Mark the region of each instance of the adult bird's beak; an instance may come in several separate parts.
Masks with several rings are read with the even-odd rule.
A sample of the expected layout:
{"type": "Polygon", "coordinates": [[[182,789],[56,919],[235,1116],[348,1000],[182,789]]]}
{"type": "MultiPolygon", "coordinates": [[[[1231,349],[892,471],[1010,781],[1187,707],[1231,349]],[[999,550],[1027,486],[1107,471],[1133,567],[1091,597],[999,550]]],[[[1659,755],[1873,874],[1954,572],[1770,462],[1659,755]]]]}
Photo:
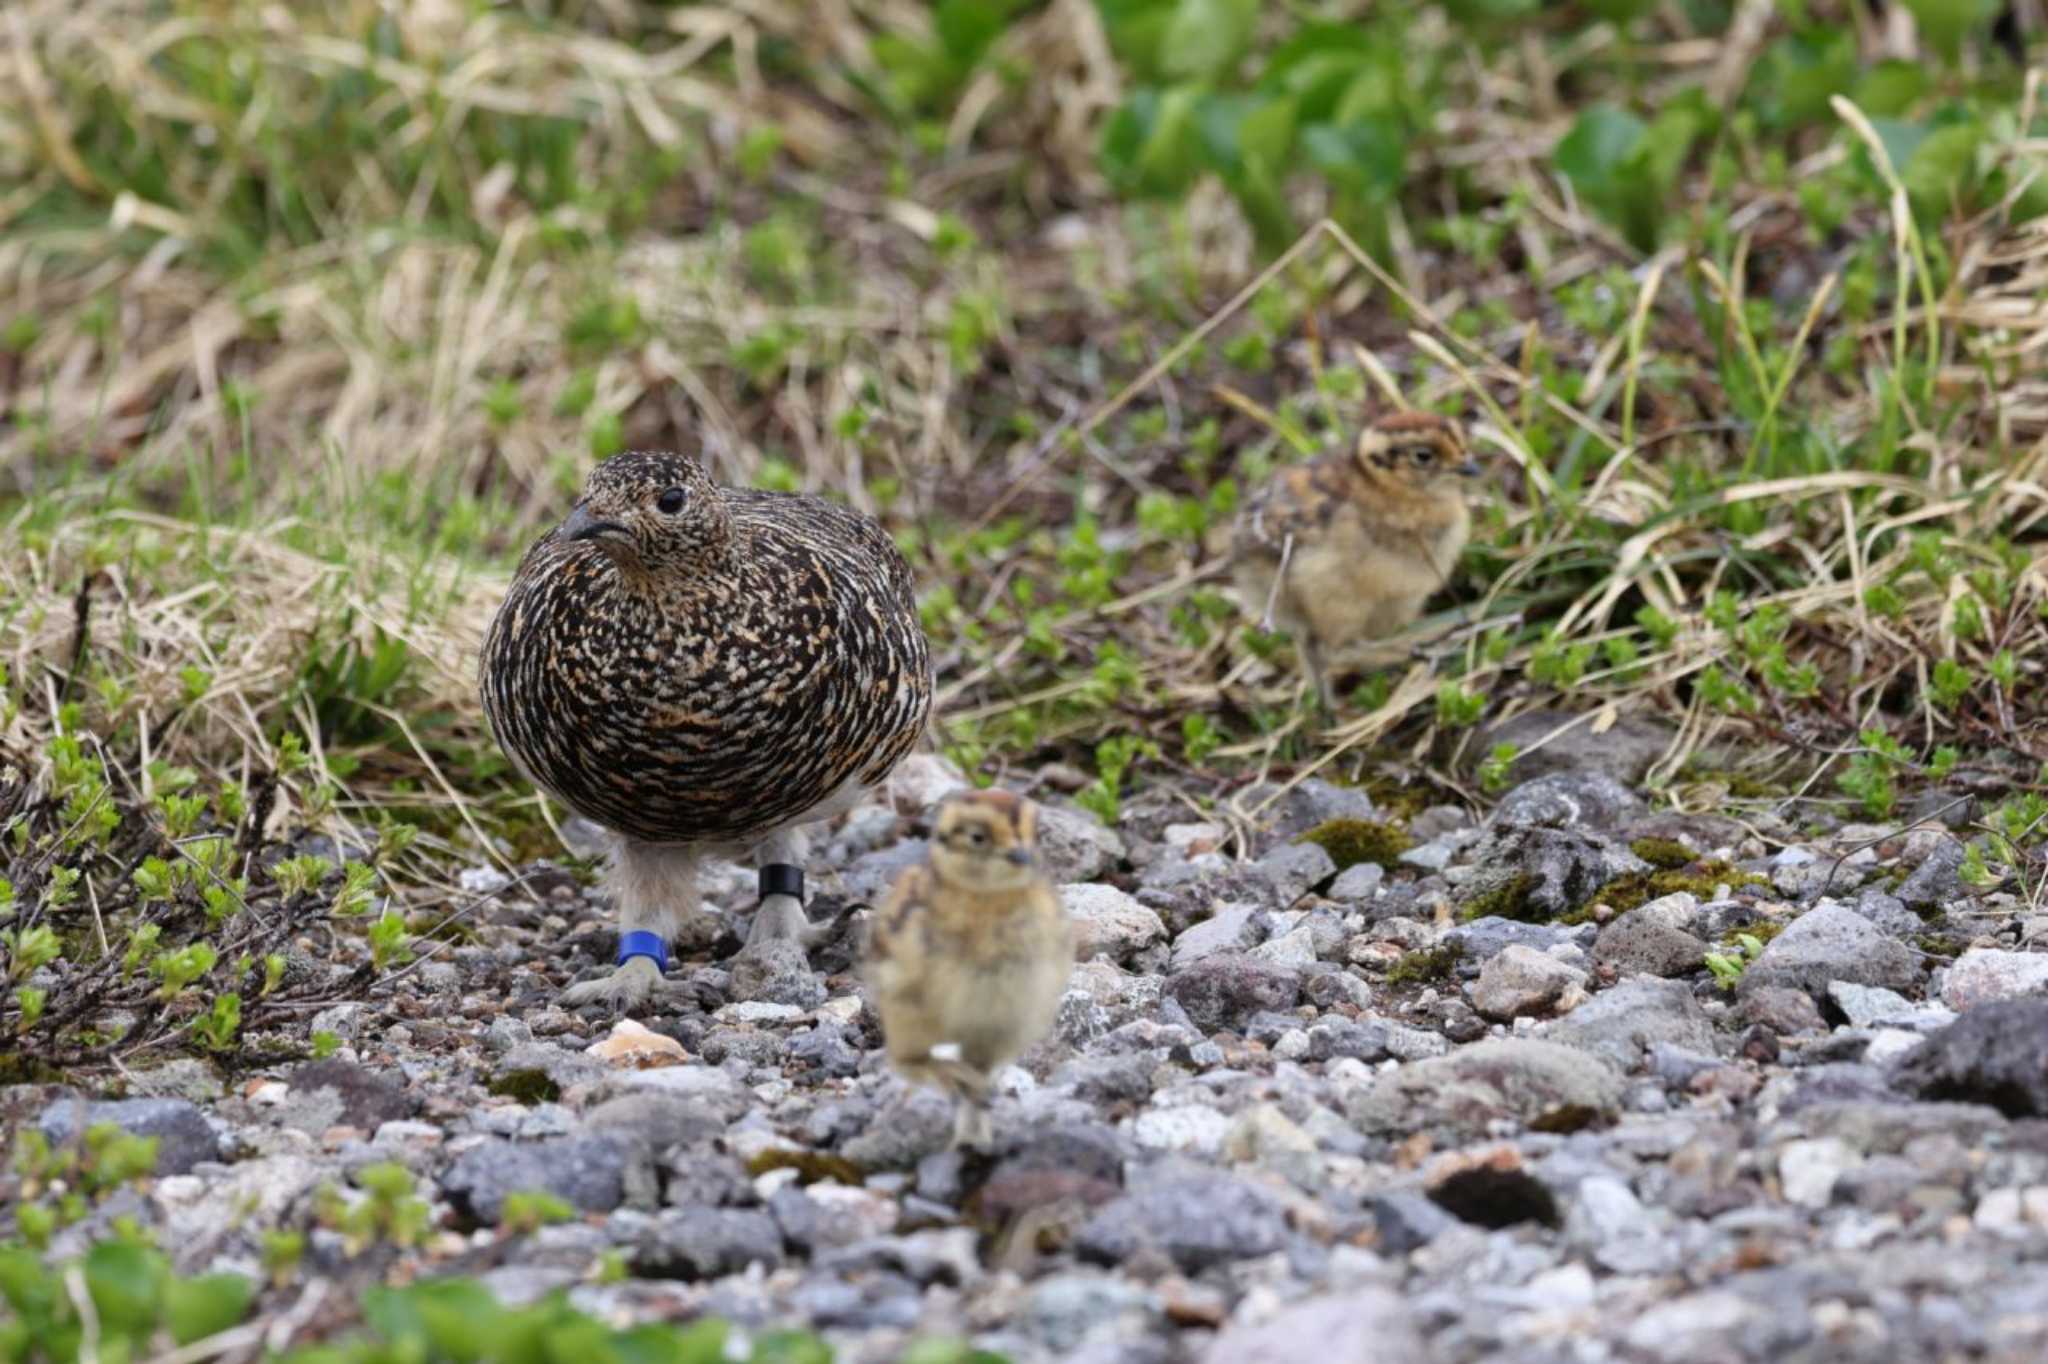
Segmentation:
{"type": "Polygon", "coordinates": [[[1461,476],[1469,478],[1478,477],[1484,470],[1479,460],[1468,458],[1456,466],[1454,471],[1461,476]]]}
{"type": "Polygon", "coordinates": [[[573,507],[568,517],[561,526],[560,532],[563,539],[571,541],[600,539],[605,536],[615,534],[623,536],[627,534],[626,528],[621,523],[593,516],[584,504],[580,503],[573,507]]]}
{"type": "Polygon", "coordinates": [[[1033,860],[1032,852],[1025,848],[1012,848],[1005,854],[1008,861],[1019,866],[1030,866],[1033,860]]]}

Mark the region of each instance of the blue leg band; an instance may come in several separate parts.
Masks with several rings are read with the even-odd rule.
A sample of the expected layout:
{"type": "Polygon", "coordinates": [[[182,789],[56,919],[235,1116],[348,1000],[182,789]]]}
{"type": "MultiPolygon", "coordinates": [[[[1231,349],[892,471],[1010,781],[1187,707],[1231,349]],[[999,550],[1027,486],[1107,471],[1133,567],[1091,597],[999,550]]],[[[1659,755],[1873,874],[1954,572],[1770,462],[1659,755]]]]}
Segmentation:
{"type": "Polygon", "coordinates": [[[633,957],[645,957],[654,961],[659,971],[665,973],[668,967],[668,954],[665,940],[660,934],[644,930],[636,930],[621,933],[616,962],[622,965],[633,957]]]}

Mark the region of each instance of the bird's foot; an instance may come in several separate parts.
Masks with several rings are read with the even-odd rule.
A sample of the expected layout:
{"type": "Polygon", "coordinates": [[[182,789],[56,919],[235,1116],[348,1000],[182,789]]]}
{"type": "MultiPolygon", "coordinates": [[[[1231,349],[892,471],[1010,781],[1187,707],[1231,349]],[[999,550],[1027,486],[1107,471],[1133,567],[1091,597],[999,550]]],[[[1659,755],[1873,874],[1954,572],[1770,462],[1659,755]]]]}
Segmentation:
{"type": "Polygon", "coordinates": [[[662,1004],[679,1005],[690,1001],[688,987],[667,980],[653,959],[645,956],[633,956],[622,963],[609,975],[570,986],[560,994],[560,1003],[567,1008],[577,1008],[592,1004],[603,1004],[611,1013],[624,1014],[641,1009],[652,1000],[662,1004]]]}
{"type": "Polygon", "coordinates": [[[745,946],[751,948],[773,941],[792,941],[807,948],[819,935],[812,929],[800,900],[790,895],[779,894],[766,897],[756,911],[745,946]]]}

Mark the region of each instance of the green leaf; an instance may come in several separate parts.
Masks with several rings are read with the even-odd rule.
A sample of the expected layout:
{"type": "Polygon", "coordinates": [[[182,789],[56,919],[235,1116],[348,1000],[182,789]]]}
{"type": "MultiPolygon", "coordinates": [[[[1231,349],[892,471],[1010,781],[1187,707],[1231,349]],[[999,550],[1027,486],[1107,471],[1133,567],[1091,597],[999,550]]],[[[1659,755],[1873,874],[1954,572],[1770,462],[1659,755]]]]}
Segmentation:
{"type": "Polygon", "coordinates": [[[189,1280],[169,1282],[164,1291],[165,1320],[174,1341],[182,1346],[226,1330],[239,1323],[246,1315],[255,1295],[255,1283],[240,1274],[220,1273],[189,1280]]]}
{"type": "Polygon", "coordinates": [[[107,1241],[94,1245],[84,1257],[84,1272],[89,1293],[104,1329],[127,1334],[146,1332],[155,1325],[168,1267],[164,1257],[158,1252],[123,1241],[107,1241]]]}
{"type": "Polygon", "coordinates": [[[1976,29],[1986,26],[1997,13],[2002,0],[1902,0],[1904,8],[1913,14],[1919,33],[1936,52],[1952,63],[1959,58],[1964,40],[1976,29]]]}
{"type": "Polygon", "coordinates": [[[1398,128],[1385,121],[1358,120],[1339,125],[1323,124],[1302,128],[1301,143],[1311,162],[1337,187],[1368,197],[1390,197],[1400,189],[1405,171],[1405,143],[1398,128]]]}
{"type": "Polygon", "coordinates": [[[1983,125],[1972,120],[1936,128],[1921,139],[1899,174],[1917,215],[1928,220],[1937,219],[1959,208],[1966,208],[1978,180],[1977,153],[1985,138],[1983,125]]]}
{"type": "Polygon", "coordinates": [[[1154,80],[1161,74],[1161,57],[1165,34],[1175,18],[1176,0],[1097,0],[1097,8],[1113,53],[1131,68],[1131,74],[1141,80],[1154,80]]]}
{"type": "Polygon", "coordinates": [[[1893,60],[1879,63],[1863,73],[1854,85],[1851,95],[1853,102],[1871,118],[1898,116],[1906,112],[1928,89],[1928,74],[1921,64],[1893,60]]]}
{"type": "Polygon", "coordinates": [[[976,64],[1007,26],[1016,6],[1013,0],[941,0],[934,13],[934,25],[942,47],[957,69],[963,72],[976,64]]]}
{"type": "Polygon", "coordinates": [[[1160,62],[1162,71],[1168,76],[1199,82],[1213,81],[1227,74],[1246,50],[1259,11],[1258,0],[1180,0],[1161,39],[1160,62]]]}
{"type": "Polygon", "coordinates": [[[1201,168],[1195,118],[1201,92],[1191,86],[1166,90],[1142,89],[1134,92],[1105,124],[1099,155],[1105,173],[1121,193],[1170,196],[1187,188],[1201,168]]]}

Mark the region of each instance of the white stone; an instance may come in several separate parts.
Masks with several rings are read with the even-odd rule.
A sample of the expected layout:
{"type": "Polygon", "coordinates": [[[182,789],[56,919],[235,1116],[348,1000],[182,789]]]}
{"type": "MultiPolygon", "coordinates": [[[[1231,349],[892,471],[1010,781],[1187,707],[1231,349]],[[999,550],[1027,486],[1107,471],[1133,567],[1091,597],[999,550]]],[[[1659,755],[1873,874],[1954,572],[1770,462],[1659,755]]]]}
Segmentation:
{"type": "Polygon", "coordinates": [[[2019,952],[1996,949],[1974,948],[1965,952],[1949,966],[1942,989],[1942,1001],[1954,1010],[1965,1010],[1977,1004],[2018,997],[2048,993],[2048,953],[2019,952]]]}
{"type": "Polygon", "coordinates": [[[1837,1182],[1842,1175],[1861,1162],[1853,1150],[1836,1137],[1789,1141],[1779,1153],[1778,1168],[1782,1192],[1787,1201],[1809,1208],[1825,1207],[1831,1199],[1837,1182]]]}
{"type": "Polygon", "coordinates": [[[1086,883],[1063,886],[1060,892],[1065,909],[1076,924],[1082,959],[1105,955],[1121,961],[1146,946],[1165,939],[1167,929],[1157,913],[1128,894],[1112,886],[1086,883]]]}
{"type": "Polygon", "coordinates": [[[1174,1153],[1213,1156],[1220,1152],[1231,1127],[1231,1120],[1222,1113],[1203,1105],[1187,1104],[1166,1108],[1149,1108],[1133,1120],[1132,1130],[1135,1141],[1147,1149],[1174,1153]]]}

